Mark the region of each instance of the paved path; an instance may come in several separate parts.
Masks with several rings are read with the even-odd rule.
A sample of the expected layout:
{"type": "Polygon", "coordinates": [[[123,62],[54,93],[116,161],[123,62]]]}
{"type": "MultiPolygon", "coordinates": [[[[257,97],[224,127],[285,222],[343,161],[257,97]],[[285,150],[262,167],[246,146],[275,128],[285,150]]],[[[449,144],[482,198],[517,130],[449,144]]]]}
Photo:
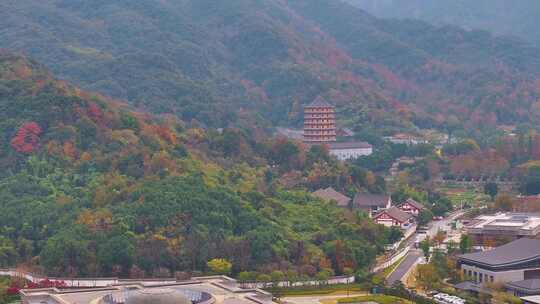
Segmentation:
{"type": "Polygon", "coordinates": [[[422,253],[418,250],[411,250],[406,256],[404,260],[401,263],[389,276],[386,281],[390,286],[392,285],[397,281],[398,281],[402,280],[409,270],[409,269],[415,265],[418,259],[418,258],[422,256],[422,253]]]}
{"type": "MultiPolygon", "coordinates": [[[[325,296],[318,296],[286,297],[282,298],[282,301],[287,304],[318,304],[323,303],[320,301],[327,300],[335,300],[348,297],[347,295],[327,295],[325,296]]],[[[367,295],[366,293],[358,293],[350,292],[349,297],[354,297],[358,296],[367,295]]]]}

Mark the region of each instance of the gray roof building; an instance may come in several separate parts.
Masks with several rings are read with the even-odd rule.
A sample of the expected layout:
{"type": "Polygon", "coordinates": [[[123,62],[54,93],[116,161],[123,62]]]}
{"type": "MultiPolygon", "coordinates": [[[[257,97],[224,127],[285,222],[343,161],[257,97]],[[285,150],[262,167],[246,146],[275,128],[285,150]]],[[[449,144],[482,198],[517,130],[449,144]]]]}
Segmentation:
{"type": "Polygon", "coordinates": [[[325,189],[320,189],[312,193],[312,195],[313,195],[320,198],[324,200],[332,201],[332,200],[337,202],[337,205],[341,207],[345,207],[349,206],[349,203],[352,199],[342,194],[331,187],[329,187],[325,189]]]}
{"type": "Polygon", "coordinates": [[[403,211],[396,207],[392,207],[382,211],[376,215],[374,217],[375,220],[381,216],[382,214],[386,214],[397,221],[401,223],[405,223],[409,221],[414,217],[410,214],[403,211]]]}
{"type": "Polygon", "coordinates": [[[488,251],[466,254],[459,256],[457,263],[471,265],[485,269],[496,271],[529,268],[535,264],[540,264],[540,239],[534,239],[522,238],[488,251]]]}
{"type": "Polygon", "coordinates": [[[418,209],[418,210],[422,210],[425,209],[424,205],[418,202],[411,198],[408,199],[399,205],[402,206],[404,204],[408,204],[418,209]]]}
{"type": "Polygon", "coordinates": [[[334,150],[339,149],[371,149],[372,145],[366,142],[331,142],[333,143],[329,143],[329,145],[330,149],[334,150]]]}
{"type": "Polygon", "coordinates": [[[354,198],[353,203],[354,207],[363,209],[367,209],[375,207],[380,208],[389,208],[391,204],[391,197],[388,195],[375,194],[363,193],[357,193],[354,198]]]}
{"type": "Polygon", "coordinates": [[[507,290],[511,291],[514,295],[518,296],[535,295],[540,295],[540,279],[529,279],[525,280],[506,283],[505,286],[507,290]]]}

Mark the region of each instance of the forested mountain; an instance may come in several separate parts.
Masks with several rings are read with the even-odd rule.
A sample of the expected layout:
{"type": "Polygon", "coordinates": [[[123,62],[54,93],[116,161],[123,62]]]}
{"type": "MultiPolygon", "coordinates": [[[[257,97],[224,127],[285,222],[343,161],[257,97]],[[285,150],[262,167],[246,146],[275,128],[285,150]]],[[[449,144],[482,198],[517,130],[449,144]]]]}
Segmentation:
{"type": "Polygon", "coordinates": [[[540,13],[540,2],[533,0],[514,1],[510,0],[477,0],[473,1],[463,0],[440,0],[436,1],[424,0],[345,0],[379,17],[390,18],[406,18],[423,20],[436,25],[456,25],[468,29],[474,29],[491,31],[500,35],[515,36],[534,43],[540,46],[540,33],[536,30],[540,25],[537,17],[540,13]]]}
{"type": "Polygon", "coordinates": [[[276,270],[287,271],[299,278],[323,274],[342,273],[365,269],[385,245],[400,237],[400,231],[380,227],[361,215],[337,207],[332,203],[316,200],[305,191],[331,186],[345,193],[359,191],[382,191],[385,183],[368,171],[330,159],[326,150],[316,147],[306,150],[303,146],[282,139],[257,142],[237,129],[226,129],[221,133],[185,123],[172,116],[155,116],[131,110],[126,104],[84,91],[54,78],[40,64],[21,56],[0,51],[0,268],[21,265],[35,271],[43,268],[47,274],[79,276],[116,275],[135,277],[148,276],[170,276],[172,271],[207,271],[206,262],[213,258],[225,258],[233,263],[233,274],[243,271],[271,272],[276,270]],[[287,176],[292,174],[294,186],[284,186],[287,176]]]}
{"type": "Polygon", "coordinates": [[[423,22],[379,19],[338,0],[247,0],[219,1],[208,0],[148,1],[21,0],[0,2],[0,47],[26,53],[42,62],[58,75],[83,87],[127,100],[132,104],[156,113],[175,113],[186,121],[196,120],[210,126],[247,126],[256,131],[276,125],[299,125],[302,117],[301,106],[321,95],[339,107],[341,123],[360,130],[375,130],[380,133],[404,128],[425,127],[444,127],[461,123],[467,130],[488,129],[494,125],[537,121],[540,116],[540,51],[519,40],[495,37],[482,31],[467,31],[452,27],[435,27],[423,22]]]}

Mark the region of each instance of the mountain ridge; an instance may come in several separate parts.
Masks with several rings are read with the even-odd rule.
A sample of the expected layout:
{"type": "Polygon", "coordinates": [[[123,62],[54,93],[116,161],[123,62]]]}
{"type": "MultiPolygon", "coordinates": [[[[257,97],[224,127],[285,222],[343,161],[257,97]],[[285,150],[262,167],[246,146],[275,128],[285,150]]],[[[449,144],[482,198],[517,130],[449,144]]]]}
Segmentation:
{"type": "Polygon", "coordinates": [[[482,126],[536,121],[540,114],[535,104],[539,95],[536,82],[540,74],[540,59],[536,48],[523,42],[493,36],[486,32],[466,31],[453,27],[435,27],[422,22],[378,19],[343,2],[294,0],[229,1],[225,3],[185,0],[177,2],[147,1],[121,1],[84,3],[80,1],[56,1],[38,4],[35,0],[3,2],[0,25],[8,29],[0,34],[0,47],[25,52],[43,62],[57,74],[90,90],[96,90],[155,113],[173,113],[188,121],[195,120],[213,127],[240,126],[261,134],[277,125],[300,126],[302,121],[302,106],[322,95],[338,107],[340,124],[357,130],[390,134],[400,129],[435,128],[444,129],[449,120],[462,122],[470,130],[487,129],[482,126]],[[477,115],[481,111],[488,113],[486,119],[477,115]]]}

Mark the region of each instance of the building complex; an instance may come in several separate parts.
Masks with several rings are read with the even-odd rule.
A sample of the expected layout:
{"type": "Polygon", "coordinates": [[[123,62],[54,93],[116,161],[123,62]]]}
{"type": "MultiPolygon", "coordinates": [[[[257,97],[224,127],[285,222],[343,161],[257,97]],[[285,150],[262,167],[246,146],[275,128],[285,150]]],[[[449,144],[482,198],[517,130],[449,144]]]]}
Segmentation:
{"type": "Polygon", "coordinates": [[[458,257],[458,264],[463,274],[475,283],[479,284],[496,283],[505,283],[520,282],[515,286],[527,284],[521,281],[540,279],[540,240],[536,239],[522,238],[487,251],[465,254],[458,257]]]}
{"type": "Polygon", "coordinates": [[[490,240],[495,240],[502,237],[511,240],[515,240],[521,238],[537,238],[540,234],[540,214],[536,213],[499,213],[491,215],[481,215],[472,220],[466,227],[467,232],[473,239],[475,243],[482,244],[490,240]]]}
{"type": "MultiPolygon", "coordinates": [[[[363,142],[337,142],[338,129],[336,127],[336,114],[335,107],[326,102],[323,98],[319,96],[311,104],[304,106],[304,122],[303,139],[306,144],[316,144],[327,145],[331,155],[342,161],[358,158],[362,156],[367,156],[373,154],[373,147],[369,143],[363,142]]],[[[291,131],[286,131],[282,129],[277,131],[281,134],[287,134],[288,137],[293,138],[294,133],[291,131]]],[[[353,133],[351,131],[344,134],[348,136],[353,133]]]]}
{"type": "Polygon", "coordinates": [[[221,276],[215,277],[201,277],[186,281],[168,281],[164,280],[146,281],[134,281],[130,280],[104,287],[94,288],[60,290],[55,288],[20,290],[22,304],[273,304],[272,295],[260,289],[242,289],[234,279],[221,276]]]}

